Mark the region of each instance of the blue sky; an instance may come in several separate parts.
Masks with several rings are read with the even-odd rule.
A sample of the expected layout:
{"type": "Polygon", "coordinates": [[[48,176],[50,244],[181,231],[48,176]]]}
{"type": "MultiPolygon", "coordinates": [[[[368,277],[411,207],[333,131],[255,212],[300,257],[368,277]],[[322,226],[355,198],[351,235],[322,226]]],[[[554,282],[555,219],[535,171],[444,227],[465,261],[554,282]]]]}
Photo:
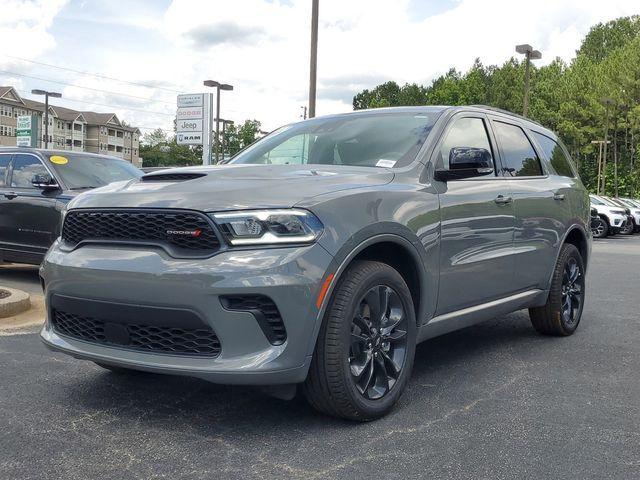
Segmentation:
{"type": "MultiPolygon", "coordinates": [[[[202,80],[209,78],[234,84],[234,92],[223,93],[222,116],[239,122],[250,117],[262,121],[266,130],[297,120],[307,97],[310,0],[129,0],[125,2],[86,0],[0,0],[0,44],[18,46],[0,53],[0,85],[15,85],[22,93],[38,87],[61,91],[64,97],[57,103],[72,108],[116,112],[121,118],[145,128],[171,128],[177,92],[189,93],[203,91],[202,80]],[[40,63],[108,76],[114,80],[44,66],[40,63]]],[[[478,56],[485,64],[502,63],[512,55],[516,43],[530,43],[543,52],[542,65],[558,56],[569,62],[591,24],[638,12],[637,0],[540,0],[534,3],[512,0],[320,0],[320,22],[318,94],[318,115],[350,110],[352,96],[385,80],[427,83],[453,66],[465,71],[478,56]]]]}

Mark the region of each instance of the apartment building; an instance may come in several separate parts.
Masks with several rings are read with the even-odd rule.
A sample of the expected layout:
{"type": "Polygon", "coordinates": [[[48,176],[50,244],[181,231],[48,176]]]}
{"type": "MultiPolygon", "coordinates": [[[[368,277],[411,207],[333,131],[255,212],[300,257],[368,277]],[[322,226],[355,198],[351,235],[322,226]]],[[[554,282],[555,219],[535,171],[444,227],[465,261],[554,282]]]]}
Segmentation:
{"type": "MultiPolygon", "coordinates": [[[[114,113],[83,112],[57,106],[49,105],[48,124],[49,148],[62,150],[83,151],[114,156],[128,161],[137,166],[142,166],[142,161],[139,155],[140,129],[122,123],[114,113]]],[[[16,146],[16,133],[17,117],[21,115],[37,115],[40,130],[37,147],[42,148],[44,144],[44,103],[22,98],[13,87],[0,87],[0,146],[16,146]]]]}

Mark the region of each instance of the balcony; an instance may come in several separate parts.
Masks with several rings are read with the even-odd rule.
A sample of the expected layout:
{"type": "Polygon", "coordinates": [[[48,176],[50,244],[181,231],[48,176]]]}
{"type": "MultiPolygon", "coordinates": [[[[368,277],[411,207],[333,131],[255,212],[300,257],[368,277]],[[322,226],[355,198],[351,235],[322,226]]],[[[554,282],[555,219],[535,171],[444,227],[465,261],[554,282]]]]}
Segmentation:
{"type": "Polygon", "coordinates": [[[110,144],[116,146],[123,146],[124,144],[124,139],[121,137],[112,136],[108,136],[108,144],[110,144]]]}

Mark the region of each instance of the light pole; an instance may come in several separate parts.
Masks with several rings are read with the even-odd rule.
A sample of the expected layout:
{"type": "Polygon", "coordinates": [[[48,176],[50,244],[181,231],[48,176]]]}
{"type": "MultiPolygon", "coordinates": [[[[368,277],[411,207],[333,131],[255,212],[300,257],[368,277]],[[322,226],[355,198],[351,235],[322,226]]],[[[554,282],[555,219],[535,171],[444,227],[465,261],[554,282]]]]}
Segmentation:
{"type": "Polygon", "coordinates": [[[215,150],[215,163],[217,164],[219,161],[219,136],[220,102],[220,91],[222,90],[233,91],[233,86],[229,84],[220,83],[216,81],[210,80],[204,80],[204,86],[215,87],[217,91],[216,94],[217,103],[216,108],[216,127],[215,150]]]}
{"type": "Polygon", "coordinates": [[[30,92],[35,95],[45,95],[45,100],[44,121],[45,127],[44,131],[45,137],[45,149],[48,149],[49,140],[48,133],[48,115],[49,97],[56,98],[61,98],[63,94],[56,92],[51,92],[39,89],[34,89],[30,92]]]}
{"type": "Polygon", "coordinates": [[[315,118],[316,102],[316,88],[317,66],[317,54],[318,32],[318,22],[319,0],[312,0],[312,12],[311,31],[310,66],[309,93],[309,105],[308,118],[315,118]]]}
{"type": "Polygon", "coordinates": [[[523,110],[523,116],[527,116],[528,111],[529,97],[530,64],[530,61],[533,60],[540,59],[542,56],[540,51],[534,50],[532,46],[527,44],[516,45],[516,52],[525,55],[525,74],[524,87],[523,110]]]}

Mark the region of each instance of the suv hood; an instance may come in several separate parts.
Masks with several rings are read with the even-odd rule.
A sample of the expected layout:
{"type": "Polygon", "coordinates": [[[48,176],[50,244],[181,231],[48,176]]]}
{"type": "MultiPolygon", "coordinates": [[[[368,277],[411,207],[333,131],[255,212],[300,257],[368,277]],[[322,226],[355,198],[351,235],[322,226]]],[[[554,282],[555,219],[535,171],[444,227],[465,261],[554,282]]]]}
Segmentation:
{"type": "Polygon", "coordinates": [[[69,203],[69,208],[180,208],[207,211],[262,208],[281,208],[290,207],[319,195],[344,190],[388,184],[395,176],[390,169],[380,168],[325,165],[225,165],[223,166],[177,168],[152,172],[136,180],[115,183],[81,194],[69,203]]]}

